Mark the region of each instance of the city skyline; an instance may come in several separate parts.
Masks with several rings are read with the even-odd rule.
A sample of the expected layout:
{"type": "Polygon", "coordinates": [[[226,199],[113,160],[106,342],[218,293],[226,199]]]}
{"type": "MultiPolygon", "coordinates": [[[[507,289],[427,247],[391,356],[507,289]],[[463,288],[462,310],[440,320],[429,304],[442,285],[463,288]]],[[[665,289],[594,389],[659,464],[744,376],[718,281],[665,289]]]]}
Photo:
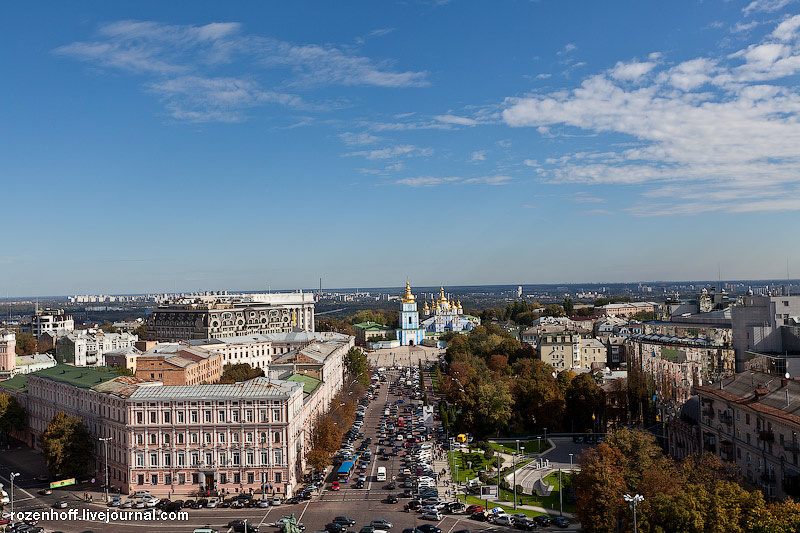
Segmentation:
{"type": "Polygon", "coordinates": [[[315,287],[320,274],[331,287],[381,286],[408,277],[418,285],[541,284],[706,279],[786,279],[800,259],[794,247],[800,207],[800,95],[796,86],[800,63],[800,19],[795,1],[783,0],[680,2],[655,7],[636,4],[417,1],[390,4],[219,5],[142,2],[134,5],[30,3],[8,6],[0,41],[8,82],[2,87],[4,122],[0,163],[9,228],[0,257],[0,291],[13,296],[96,293],[186,292],[221,287],[315,287]]]}

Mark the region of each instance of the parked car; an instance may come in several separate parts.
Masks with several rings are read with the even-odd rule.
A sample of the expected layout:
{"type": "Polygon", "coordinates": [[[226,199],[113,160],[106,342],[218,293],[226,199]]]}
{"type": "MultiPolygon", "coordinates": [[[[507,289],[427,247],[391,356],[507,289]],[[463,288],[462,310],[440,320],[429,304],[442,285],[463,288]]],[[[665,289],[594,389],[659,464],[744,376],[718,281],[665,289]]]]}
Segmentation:
{"type": "Polygon", "coordinates": [[[43,488],[38,491],[38,494],[43,495],[52,495],[52,489],[47,488],[43,488]]]}
{"type": "Polygon", "coordinates": [[[551,521],[549,517],[545,515],[540,515],[533,518],[537,525],[541,527],[545,527],[550,525],[551,521]]]}
{"type": "Polygon", "coordinates": [[[69,507],[69,502],[66,500],[59,500],[53,504],[53,507],[59,509],[63,509],[69,507]]]}
{"type": "Polygon", "coordinates": [[[551,524],[557,527],[564,528],[568,527],[570,523],[568,519],[566,517],[562,516],[557,516],[550,519],[551,524]]]}
{"type": "Polygon", "coordinates": [[[374,528],[386,530],[393,528],[393,524],[387,520],[383,519],[376,519],[371,521],[370,525],[374,527],[374,528]]]}
{"type": "Polygon", "coordinates": [[[398,497],[393,494],[390,494],[387,496],[386,503],[391,504],[399,503],[398,502],[398,497]]]}
{"type": "Polygon", "coordinates": [[[441,521],[442,520],[442,516],[439,512],[438,510],[428,510],[422,513],[422,519],[427,520],[437,521],[441,521]]]}
{"type": "Polygon", "coordinates": [[[356,521],[344,516],[338,516],[333,519],[333,522],[339,524],[343,525],[347,527],[354,525],[355,525],[356,521]]]}
{"type": "Polygon", "coordinates": [[[332,483],[331,490],[335,491],[339,491],[340,489],[340,485],[338,481],[333,481],[332,483]]]}
{"type": "Polygon", "coordinates": [[[442,531],[441,529],[431,524],[423,524],[417,527],[417,529],[423,533],[441,533],[442,531]]]}
{"type": "Polygon", "coordinates": [[[333,522],[325,525],[325,530],[329,533],[346,533],[346,527],[340,524],[333,522]]]}

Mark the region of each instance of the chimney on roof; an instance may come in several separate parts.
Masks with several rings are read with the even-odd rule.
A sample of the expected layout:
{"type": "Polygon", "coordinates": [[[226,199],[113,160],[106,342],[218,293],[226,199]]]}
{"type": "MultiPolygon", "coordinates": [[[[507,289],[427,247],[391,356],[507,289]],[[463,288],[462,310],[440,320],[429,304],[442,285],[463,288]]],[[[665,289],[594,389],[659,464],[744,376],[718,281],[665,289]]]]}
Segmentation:
{"type": "MultiPolygon", "coordinates": [[[[786,387],[788,384],[788,379],[784,377],[785,378],[781,378],[781,388],[786,387]]],[[[788,391],[787,389],[787,393],[788,395],[788,391]]]]}

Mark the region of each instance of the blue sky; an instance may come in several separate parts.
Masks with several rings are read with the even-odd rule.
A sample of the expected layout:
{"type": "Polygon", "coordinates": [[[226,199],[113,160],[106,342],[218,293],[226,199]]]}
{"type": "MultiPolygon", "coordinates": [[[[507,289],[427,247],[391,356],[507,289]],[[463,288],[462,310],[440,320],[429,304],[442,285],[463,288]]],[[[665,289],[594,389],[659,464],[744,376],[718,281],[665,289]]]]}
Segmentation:
{"type": "Polygon", "coordinates": [[[0,258],[0,290],[15,295],[313,287],[322,276],[326,287],[400,285],[408,275],[415,285],[695,279],[722,278],[782,278],[788,261],[800,271],[797,243],[800,218],[800,2],[790,0],[645,2],[408,0],[401,2],[21,2],[5,5],[0,32],[4,84],[0,84],[0,171],[6,227],[0,258]]]}

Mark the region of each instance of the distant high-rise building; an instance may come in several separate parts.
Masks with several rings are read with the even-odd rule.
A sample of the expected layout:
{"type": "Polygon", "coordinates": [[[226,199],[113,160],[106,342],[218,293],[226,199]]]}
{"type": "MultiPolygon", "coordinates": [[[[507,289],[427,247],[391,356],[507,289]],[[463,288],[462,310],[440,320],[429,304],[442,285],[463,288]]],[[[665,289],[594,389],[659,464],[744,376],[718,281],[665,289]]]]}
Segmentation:
{"type": "Polygon", "coordinates": [[[523,289],[522,286],[518,286],[517,289],[517,297],[520,298],[521,298],[523,293],[523,289]]]}

